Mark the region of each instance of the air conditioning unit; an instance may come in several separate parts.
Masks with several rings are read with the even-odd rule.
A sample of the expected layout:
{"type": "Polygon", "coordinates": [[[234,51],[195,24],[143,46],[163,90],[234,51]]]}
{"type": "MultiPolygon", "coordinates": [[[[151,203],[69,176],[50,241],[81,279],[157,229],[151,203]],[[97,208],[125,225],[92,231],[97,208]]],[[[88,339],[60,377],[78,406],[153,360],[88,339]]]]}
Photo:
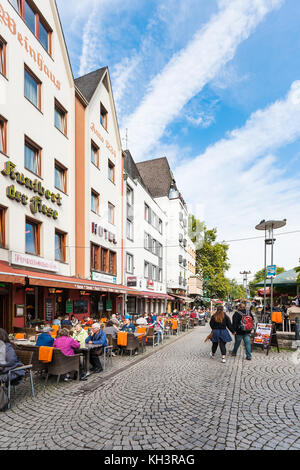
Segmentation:
{"type": "Polygon", "coordinates": [[[179,263],[181,264],[183,261],[183,256],[181,255],[179,255],[179,263]]]}
{"type": "Polygon", "coordinates": [[[179,214],[179,221],[182,222],[183,220],[183,214],[181,211],[179,214]]]}
{"type": "MultiPolygon", "coordinates": [[[[187,261],[185,258],[183,261],[183,266],[186,266],[187,265],[187,261]]],[[[180,256],[181,256],[181,255],[180,254],[180,256]]]]}
{"type": "Polygon", "coordinates": [[[180,232],[179,237],[179,241],[180,243],[183,242],[183,236],[180,232]]]}
{"type": "Polygon", "coordinates": [[[187,222],[186,218],[183,222],[183,226],[186,227],[187,227],[187,222]]]}
{"type": "Polygon", "coordinates": [[[182,285],[183,281],[183,278],[181,277],[179,277],[179,285],[182,285]]]}
{"type": "Polygon", "coordinates": [[[183,241],[183,246],[186,247],[187,245],[187,241],[185,238],[183,241]]]}

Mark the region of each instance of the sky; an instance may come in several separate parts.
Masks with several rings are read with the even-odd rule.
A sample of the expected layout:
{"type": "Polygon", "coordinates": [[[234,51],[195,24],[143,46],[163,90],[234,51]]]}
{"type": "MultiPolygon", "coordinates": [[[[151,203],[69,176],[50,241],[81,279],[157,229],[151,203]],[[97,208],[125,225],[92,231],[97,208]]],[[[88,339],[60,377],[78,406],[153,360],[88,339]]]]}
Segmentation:
{"type": "Polygon", "coordinates": [[[255,226],[262,220],[278,220],[287,219],[286,226],[276,232],[276,241],[274,247],[274,264],[289,269],[299,265],[300,251],[300,57],[300,0],[72,0],[56,0],[59,10],[75,78],[104,66],[109,66],[123,146],[126,147],[126,129],[128,137],[127,145],[136,162],[164,156],[168,158],[178,186],[191,212],[209,228],[217,228],[218,241],[229,241],[229,277],[242,282],[241,270],[251,271],[249,281],[264,264],[264,242],[255,226]]]}

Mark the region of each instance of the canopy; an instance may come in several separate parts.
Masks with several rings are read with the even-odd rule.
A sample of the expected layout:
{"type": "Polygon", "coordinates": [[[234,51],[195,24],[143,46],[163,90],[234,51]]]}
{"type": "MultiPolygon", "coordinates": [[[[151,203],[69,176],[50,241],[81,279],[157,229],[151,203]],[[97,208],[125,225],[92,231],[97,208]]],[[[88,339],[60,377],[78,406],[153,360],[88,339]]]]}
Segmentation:
{"type": "MultiPolygon", "coordinates": [[[[273,285],[274,287],[279,286],[295,286],[298,284],[297,281],[298,273],[293,269],[286,271],[278,275],[273,278],[273,285]]],[[[256,284],[256,287],[264,287],[264,281],[263,281],[256,284]]],[[[266,279],[266,286],[270,286],[271,284],[271,279],[266,279]]]]}

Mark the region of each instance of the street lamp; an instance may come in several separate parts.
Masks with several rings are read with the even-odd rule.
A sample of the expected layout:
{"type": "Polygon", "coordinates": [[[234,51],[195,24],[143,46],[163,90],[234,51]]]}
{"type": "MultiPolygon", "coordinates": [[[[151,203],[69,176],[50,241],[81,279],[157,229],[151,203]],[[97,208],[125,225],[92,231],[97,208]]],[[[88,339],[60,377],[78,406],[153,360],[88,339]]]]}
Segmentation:
{"type": "MultiPolygon", "coordinates": [[[[263,220],[255,227],[258,230],[265,230],[265,238],[264,261],[264,320],[266,316],[266,280],[267,274],[266,270],[267,260],[267,245],[271,245],[271,265],[273,265],[273,246],[276,240],[273,235],[275,229],[281,228],[286,225],[286,219],[281,220],[271,220],[267,221],[263,220]]],[[[271,320],[272,322],[273,304],[273,276],[271,276],[271,320]]]]}

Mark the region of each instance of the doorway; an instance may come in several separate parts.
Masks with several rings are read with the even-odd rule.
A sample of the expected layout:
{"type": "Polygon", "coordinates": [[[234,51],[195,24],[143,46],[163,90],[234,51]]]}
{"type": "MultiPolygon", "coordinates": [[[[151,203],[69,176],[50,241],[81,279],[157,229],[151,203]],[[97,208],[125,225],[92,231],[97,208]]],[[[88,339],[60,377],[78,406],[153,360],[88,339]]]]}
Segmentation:
{"type": "Polygon", "coordinates": [[[0,328],[4,329],[5,331],[9,332],[10,325],[9,318],[9,299],[8,290],[1,288],[0,289],[0,328]]]}

